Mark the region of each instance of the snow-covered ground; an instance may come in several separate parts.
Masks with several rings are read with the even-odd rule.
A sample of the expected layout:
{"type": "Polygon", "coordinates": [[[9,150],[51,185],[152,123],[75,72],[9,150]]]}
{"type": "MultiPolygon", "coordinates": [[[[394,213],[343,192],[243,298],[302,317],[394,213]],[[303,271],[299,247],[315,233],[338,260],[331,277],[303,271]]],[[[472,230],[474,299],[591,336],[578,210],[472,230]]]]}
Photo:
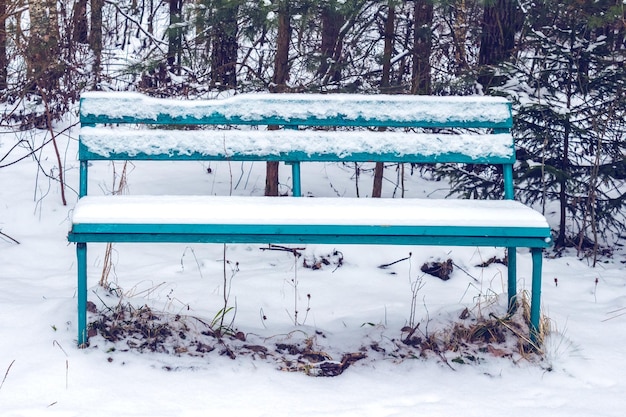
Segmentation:
{"type": "MultiPolygon", "coordinates": [[[[220,347],[205,355],[124,351],[124,341],[115,346],[96,335],[88,349],[76,349],[76,279],[74,246],[66,242],[70,213],[76,200],[75,190],[67,189],[68,206],[62,206],[58,184],[43,175],[57,169],[52,146],[38,153],[42,172],[32,158],[0,169],[0,232],[0,282],[0,416],[209,416],[417,416],[622,416],[626,407],[626,277],[625,252],[619,251],[593,268],[574,254],[544,261],[543,311],[551,320],[552,332],[546,340],[544,361],[528,360],[518,354],[508,358],[485,353],[478,360],[459,363],[454,352],[415,358],[391,354],[402,337],[401,329],[412,321],[420,322],[419,334],[434,333],[469,308],[469,320],[490,314],[504,315],[506,300],[506,271],[499,263],[483,268],[475,266],[504,252],[495,248],[331,246],[315,245],[302,250],[310,263],[338,250],[343,262],[316,270],[305,268],[289,252],[261,250],[258,245],[228,246],[226,276],[231,286],[226,321],[246,336],[246,344],[272,346],[278,341],[308,344],[338,361],[344,353],[366,352],[367,357],[354,363],[337,377],[323,379],[281,370],[280,360],[264,360],[257,354],[219,355],[220,347]],[[451,258],[457,264],[450,280],[443,281],[419,271],[424,262],[451,258]],[[415,296],[415,317],[411,317],[412,286],[420,277],[424,285],[415,296]],[[411,258],[382,269],[378,267],[405,258],[411,258]]],[[[179,314],[191,331],[202,331],[204,322],[211,322],[223,305],[224,266],[222,245],[115,245],[113,268],[108,279],[123,301],[174,317],[179,314]]],[[[134,164],[128,172],[129,193],[230,194],[261,195],[264,187],[263,164],[158,163],[134,164]]],[[[315,196],[356,195],[352,168],[333,164],[308,164],[303,167],[303,193],[315,196]]],[[[120,299],[98,287],[105,246],[90,244],[90,299],[101,310],[120,304],[120,299]]],[[[446,194],[446,185],[407,173],[407,197],[441,196],[446,194]]],[[[65,136],[57,138],[68,184],[77,187],[76,141],[65,136]]],[[[113,167],[103,162],[91,168],[91,193],[106,192],[113,187],[113,167]]],[[[520,248],[518,277],[521,290],[530,284],[530,256],[520,248]]],[[[17,141],[12,134],[0,134],[0,158],[17,141]]],[[[359,178],[360,196],[368,195],[371,185],[370,173],[364,171],[359,178]]],[[[388,197],[393,193],[397,174],[390,168],[385,188],[388,197]]],[[[45,140],[44,133],[20,133],[36,145],[45,140]]],[[[27,152],[13,152],[0,166],[27,152]]],[[[289,169],[281,167],[284,184],[288,184],[289,169]]]]}

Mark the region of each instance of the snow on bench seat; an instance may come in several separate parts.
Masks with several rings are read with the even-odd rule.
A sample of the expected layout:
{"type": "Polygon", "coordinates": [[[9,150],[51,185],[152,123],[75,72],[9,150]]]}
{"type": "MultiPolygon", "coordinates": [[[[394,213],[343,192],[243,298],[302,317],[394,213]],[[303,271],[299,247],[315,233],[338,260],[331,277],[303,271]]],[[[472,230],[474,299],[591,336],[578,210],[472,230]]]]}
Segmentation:
{"type": "Polygon", "coordinates": [[[77,203],[72,220],[72,234],[102,234],[101,241],[133,241],[132,234],[144,234],[158,233],[162,235],[161,241],[178,241],[178,235],[185,235],[186,239],[197,240],[191,236],[207,235],[209,241],[239,242],[238,236],[259,236],[259,243],[286,243],[315,242],[320,236],[341,235],[319,243],[343,242],[366,244],[400,240],[407,244],[430,244],[433,238],[445,236],[458,241],[458,245],[476,244],[483,239],[485,244],[489,244],[491,238],[532,239],[535,246],[547,246],[550,231],[545,219],[542,215],[518,202],[510,200],[489,201],[477,200],[375,199],[337,198],[287,198],[226,196],[86,196],[77,203]],[[217,238],[221,233],[227,236],[217,238]]]}
{"type": "Polygon", "coordinates": [[[392,131],[379,132],[374,131],[282,130],[194,130],[114,129],[99,127],[82,127],[80,135],[83,152],[89,152],[89,159],[119,159],[166,156],[170,159],[184,159],[188,156],[222,160],[229,157],[267,160],[269,156],[281,160],[327,160],[366,161],[371,160],[373,155],[380,155],[385,162],[406,161],[419,162],[424,159],[432,163],[438,157],[445,161],[446,156],[455,155],[454,162],[477,162],[487,160],[491,163],[512,163],[516,160],[511,133],[493,134],[445,134],[392,131]]]}

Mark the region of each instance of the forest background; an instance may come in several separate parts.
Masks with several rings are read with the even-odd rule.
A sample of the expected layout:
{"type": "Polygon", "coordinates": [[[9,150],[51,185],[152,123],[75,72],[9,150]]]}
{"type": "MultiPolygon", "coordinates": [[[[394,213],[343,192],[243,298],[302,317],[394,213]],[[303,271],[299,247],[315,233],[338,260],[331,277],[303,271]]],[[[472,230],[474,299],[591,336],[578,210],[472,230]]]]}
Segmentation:
{"type": "MultiPolygon", "coordinates": [[[[364,94],[504,95],[513,103],[518,162],[515,167],[516,197],[555,217],[555,251],[574,246],[580,255],[609,256],[626,234],[625,186],[626,174],[626,0],[417,0],[411,1],[311,0],[120,0],[0,0],[0,121],[6,133],[36,128],[50,132],[42,144],[17,134],[14,146],[0,150],[0,170],[28,158],[37,158],[43,146],[55,146],[59,169],[40,172],[57,182],[65,199],[64,169],[56,138],[72,127],[60,122],[75,109],[81,92],[95,90],[141,91],[153,96],[212,99],[247,92],[355,93],[364,94]]],[[[452,193],[478,198],[500,194],[501,173],[491,167],[464,165],[423,167],[452,185],[452,193]]],[[[371,168],[373,197],[380,196],[385,170],[393,167],[379,163],[371,168]]],[[[268,162],[265,194],[278,195],[278,165],[268,162]]]]}

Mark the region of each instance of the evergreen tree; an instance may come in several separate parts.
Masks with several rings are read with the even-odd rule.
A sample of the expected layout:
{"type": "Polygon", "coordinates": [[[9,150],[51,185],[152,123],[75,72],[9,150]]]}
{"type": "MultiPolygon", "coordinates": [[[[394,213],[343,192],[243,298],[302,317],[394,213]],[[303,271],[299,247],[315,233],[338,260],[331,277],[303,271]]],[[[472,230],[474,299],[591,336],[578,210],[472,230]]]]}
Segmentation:
{"type": "Polygon", "coordinates": [[[541,204],[546,212],[551,211],[550,202],[557,202],[558,229],[555,241],[556,247],[577,246],[580,250],[590,245],[597,249],[599,242],[610,240],[610,232],[621,233],[625,226],[624,212],[625,196],[619,185],[625,179],[626,89],[625,56],[623,46],[609,40],[619,38],[620,21],[623,17],[623,5],[615,0],[568,0],[557,4],[550,1],[529,1],[521,2],[527,11],[525,25],[524,48],[516,64],[509,67],[505,74],[509,82],[499,90],[511,95],[515,104],[515,134],[517,138],[519,167],[518,176],[520,195],[527,202],[541,204]]]}

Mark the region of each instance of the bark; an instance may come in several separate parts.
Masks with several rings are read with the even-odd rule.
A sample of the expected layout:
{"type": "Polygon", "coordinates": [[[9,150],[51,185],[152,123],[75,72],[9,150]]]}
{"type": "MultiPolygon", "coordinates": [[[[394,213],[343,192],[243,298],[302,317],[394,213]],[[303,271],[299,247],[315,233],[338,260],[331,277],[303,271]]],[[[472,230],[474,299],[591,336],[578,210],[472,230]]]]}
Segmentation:
{"type": "Polygon", "coordinates": [[[58,16],[55,0],[29,0],[30,24],[30,37],[28,41],[26,61],[27,61],[28,92],[37,93],[40,89],[45,92],[56,91],[59,85],[58,81],[61,75],[58,61],[59,53],[59,39],[58,16]]]}
{"type": "Polygon", "coordinates": [[[391,86],[390,80],[391,78],[391,65],[393,54],[395,31],[395,6],[389,5],[387,18],[384,27],[384,46],[382,70],[380,89],[381,93],[388,93],[391,86]]]}
{"type": "Polygon", "coordinates": [[[320,65],[317,72],[324,85],[329,82],[339,82],[341,79],[341,68],[339,64],[343,44],[340,35],[340,31],[346,20],[344,16],[337,10],[335,4],[325,3],[321,8],[320,14],[322,27],[321,28],[321,42],[320,49],[321,57],[320,65]]]}
{"type": "Polygon", "coordinates": [[[169,27],[167,32],[168,36],[168,42],[167,61],[169,69],[175,69],[179,75],[180,73],[182,46],[182,29],[178,26],[182,20],[181,16],[182,4],[182,0],[169,0],[169,4],[170,8],[169,13],[169,27]]]}
{"type": "Polygon", "coordinates": [[[72,20],[73,27],[72,34],[72,38],[74,42],[84,44],[88,43],[89,35],[88,31],[87,14],[87,0],[79,0],[74,4],[72,20]]]}
{"type": "Polygon", "coordinates": [[[479,51],[479,74],[478,81],[482,84],[485,91],[490,87],[501,84],[502,80],[495,75],[492,67],[501,63],[512,57],[515,49],[515,35],[520,25],[520,12],[517,6],[517,0],[494,0],[496,1],[486,3],[483,10],[483,15],[481,37],[481,43],[479,51]]]}
{"type": "Polygon", "coordinates": [[[415,0],[414,5],[414,37],[412,71],[412,79],[411,94],[426,95],[431,94],[431,71],[430,58],[432,47],[432,38],[433,4],[432,0],[415,0]]]}
{"type": "Polygon", "coordinates": [[[89,35],[89,44],[94,56],[94,62],[92,66],[92,70],[94,77],[94,88],[98,90],[99,86],[101,73],[102,37],[102,9],[104,5],[104,0],[90,0],[91,10],[91,25],[89,35]]]}
{"type": "Polygon", "coordinates": [[[274,69],[273,84],[273,88],[274,92],[284,92],[287,88],[286,84],[289,78],[289,45],[291,37],[292,27],[291,28],[289,1],[288,0],[284,0],[280,3],[278,18],[278,27],[277,46],[274,69]]]}
{"type": "Polygon", "coordinates": [[[236,68],[238,48],[237,33],[238,35],[237,19],[239,7],[238,2],[229,1],[219,7],[216,13],[213,25],[211,44],[211,87],[221,89],[231,89],[236,88],[237,84],[236,68]]]}
{"type": "MultiPolygon", "coordinates": [[[[387,20],[386,18],[384,29],[384,48],[382,72],[380,90],[383,93],[389,92],[390,88],[391,68],[391,64],[393,52],[393,44],[395,32],[395,7],[390,4],[389,6],[387,20]]],[[[376,198],[380,198],[382,194],[382,184],[384,173],[384,162],[376,162],[375,167],[372,193],[372,197],[376,198]]]]}
{"type": "Polygon", "coordinates": [[[7,47],[6,27],[7,7],[7,0],[0,0],[0,91],[6,90],[7,86],[7,74],[8,60],[6,47],[7,47]]]}
{"type": "MultiPolygon", "coordinates": [[[[289,76],[289,46],[291,35],[291,28],[289,2],[288,0],[282,0],[279,6],[277,48],[275,59],[273,83],[271,91],[275,93],[285,92],[287,89],[287,83],[289,76]]],[[[271,161],[266,163],[266,179],[265,196],[278,196],[279,192],[278,188],[279,182],[279,167],[278,162],[271,161]]],[[[270,126],[269,129],[274,130],[278,129],[278,126],[270,126]]]]}
{"type": "Polygon", "coordinates": [[[452,33],[455,46],[454,52],[455,56],[455,67],[456,75],[460,75],[465,70],[469,69],[466,48],[466,44],[468,33],[467,21],[468,9],[466,4],[466,0],[455,0],[454,21],[452,25],[452,33]]]}

